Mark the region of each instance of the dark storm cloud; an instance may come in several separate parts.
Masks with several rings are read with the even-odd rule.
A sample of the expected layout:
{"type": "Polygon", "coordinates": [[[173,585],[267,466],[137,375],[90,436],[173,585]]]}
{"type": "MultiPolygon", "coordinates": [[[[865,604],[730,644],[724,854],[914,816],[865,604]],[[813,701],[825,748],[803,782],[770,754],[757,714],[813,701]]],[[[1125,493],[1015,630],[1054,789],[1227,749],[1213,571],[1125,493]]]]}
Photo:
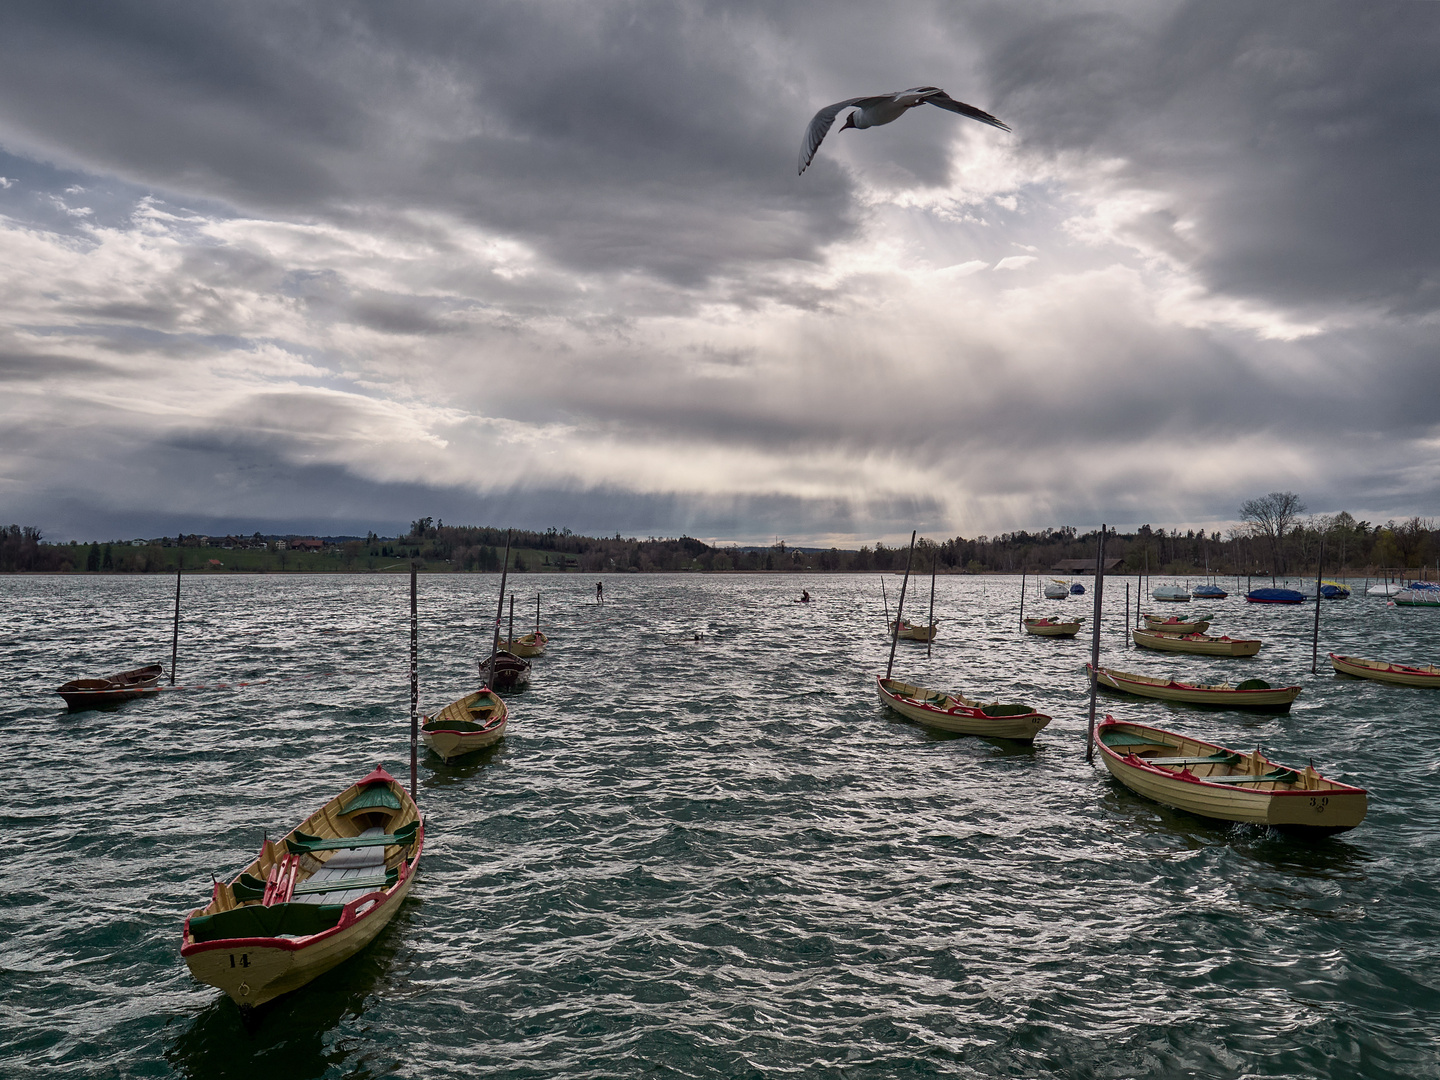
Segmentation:
{"type": "Polygon", "coordinates": [[[170,190],[202,192],[246,208],[309,216],[369,203],[442,208],[531,241],[569,264],[646,271],[689,283],[736,262],[804,256],[851,222],[836,175],[818,179],[801,192],[786,164],[794,155],[800,127],[786,73],[757,54],[771,32],[761,16],[710,17],[694,4],[466,4],[299,6],[278,4],[223,8],[182,4],[10,5],[0,17],[0,89],[12,137],[95,170],[111,170],[170,190]]]}
{"type": "Polygon", "coordinates": [[[1286,488],[1317,476],[1349,507],[1372,495],[1417,513],[1440,505],[1430,396],[1437,356],[1425,317],[1437,304],[1435,56],[1440,5],[1403,3],[935,4],[853,5],[387,2],[350,4],[18,3],[0,6],[0,210],[10,286],[0,298],[11,385],[34,396],[11,401],[0,466],[20,505],[123,508],[141,490],[173,531],[303,519],[331,533],[402,527],[423,514],[605,532],[892,536],[991,501],[982,531],[1050,523],[1234,516],[1236,484],[1286,488]],[[932,82],[1003,117],[1013,137],[928,107],[875,132],[833,132],[804,178],[794,176],[800,129],[818,106],[844,97],[932,82]],[[524,480],[494,479],[504,453],[524,480]]]}
{"type": "Polygon", "coordinates": [[[1440,97],[1435,90],[1435,57],[1440,54],[1440,9],[1431,3],[1375,2],[1244,3],[1231,0],[1198,0],[1169,9],[1058,10],[1050,18],[1033,18],[1034,10],[1006,4],[980,19],[1000,105],[1023,133],[1027,146],[1123,159],[1128,180],[1170,194],[1174,213],[1195,219],[1194,236],[1179,237],[1158,217],[1150,224],[1178,257],[1195,265],[1213,289],[1310,310],[1373,304],[1401,312],[1430,312],[1440,305],[1440,218],[1435,201],[1435,177],[1440,174],[1440,97]]]}

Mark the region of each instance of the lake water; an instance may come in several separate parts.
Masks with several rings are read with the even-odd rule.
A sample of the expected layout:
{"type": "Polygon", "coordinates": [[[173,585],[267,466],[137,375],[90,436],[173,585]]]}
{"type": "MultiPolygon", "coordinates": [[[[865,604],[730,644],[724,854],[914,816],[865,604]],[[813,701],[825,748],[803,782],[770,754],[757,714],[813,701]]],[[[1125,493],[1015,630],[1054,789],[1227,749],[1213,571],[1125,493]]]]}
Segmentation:
{"type": "MultiPolygon", "coordinates": [[[[0,1073],[16,1076],[351,1077],[1440,1077],[1440,896],[1437,891],[1440,695],[1335,677],[1325,651],[1430,663],[1440,659],[1440,610],[1397,608],[1361,595],[1322,607],[1321,673],[1310,675],[1312,609],[1216,602],[1214,631],[1266,639],[1253,661],[1168,656],[1124,648],[1124,580],[1107,583],[1103,663],[1149,674],[1256,677],[1305,687],[1288,715],[1241,714],[1102,696],[1101,709],[1319,770],[1370,789],[1369,819],[1342,837],[1313,842],[1175,813],[1132,795],[1084,760],[1088,640],[1037,639],[1018,633],[1019,578],[942,577],[934,599],[942,630],[934,648],[900,642],[895,674],[981,698],[1024,701],[1055,717],[1032,747],[932,733],[881,708],[872,685],[888,649],[876,576],[606,576],[604,605],[594,604],[594,577],[512,578],[524,609],[538,586],[550,644],[498,747],[448,768],[422,752],[418,781],[428,840],[413,896],[373,948],[271,1007],[252,1034],[229,999],[192,979],[177,950],[184,913],[208,901],[211,872],[232,877],[259,848],[377,764],[408,773],[408,577],[196,577],[185,580],[179,684],[268,680],[253,688],[183,689],[109,710],[69,714],[49,691],[64,680],[169,659],[173,578],[4,577],[0,590],[8,691],[3,697],[5,857],[0,866],[0,1073]]],[[[433,709],[471,690],[499,581],[494,575],[420,579],[421,709],[433,709]]],[[[1092,598],[1037,602],[1026,612],[1091,611],[1092,598]]]]}

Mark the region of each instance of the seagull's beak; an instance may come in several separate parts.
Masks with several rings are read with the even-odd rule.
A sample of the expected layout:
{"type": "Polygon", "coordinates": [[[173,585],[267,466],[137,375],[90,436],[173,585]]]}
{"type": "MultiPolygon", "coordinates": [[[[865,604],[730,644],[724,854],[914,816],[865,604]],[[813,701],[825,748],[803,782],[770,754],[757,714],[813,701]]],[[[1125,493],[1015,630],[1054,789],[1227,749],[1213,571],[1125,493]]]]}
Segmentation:
{"type": "Polygon", "coordinates": [[[840,130],[855,128],[855,113],[853,112],[848,114],[845,122],[840,130]]]}

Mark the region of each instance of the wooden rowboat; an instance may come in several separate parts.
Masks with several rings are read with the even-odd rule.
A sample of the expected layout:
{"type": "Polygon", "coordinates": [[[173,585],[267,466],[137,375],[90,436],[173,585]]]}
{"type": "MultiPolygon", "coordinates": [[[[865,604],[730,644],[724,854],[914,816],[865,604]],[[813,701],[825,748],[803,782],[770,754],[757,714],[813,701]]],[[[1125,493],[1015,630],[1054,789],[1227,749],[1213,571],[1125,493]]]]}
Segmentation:
{"type": "Polygon", "coordinates": [[[982,704],[959,695],[935,691],[897,680],[876,676],[877,690],[881,701],[904,716],[927,726],[947,731],[1028,742],[1051,721],[1049,716],[1036,712],[1026,705],[994,703],[982,704]]]}
{"type": "Polygon", "coordinates": [[[1152,596],[1156,601],[1171,602],[1188,602],[1192,599],[1188,588],[1176,584],[1156,586],[1152,591],[1152,596]]]}
{"type": "MultiPolygon", "coordinates": [[[[898,636],[901,640],[912,640],[926,642],[933,641],[938,631],[938,621],[928,626],[918,626],[901,619],[898,636]]],[[[890,634],[895,634],[895,624],[893,620],[889,625],[890,634]]]]}
{"type": "Polygon", "coordinates": [[[446,762],[492,745],[503,736],[508,720],[508,710],[503,700],[487,689],[482,689],[448,705],[434,716],[425,718],[420,729],[423,742],[446,762]]]}
{"type": "Polygon", "coordinates": [[[1440,666],[1434,665],[1422,666],[1409,666],[1377,660],[1369,660],[1330,653],[1333,669],[1341,673],[1397,685],[1424,687],[1440,687],[1440,666]]]}
{"type": "Polygon", "coordinates": [[[1135,793],[1171,807],[1218,820],[1250,823],[1321,834],[1339,833],[1357,826],[1367,814],[1368,796],[1364,789],[1325,779],[1311,765],[1299,770],[1276,764],[1256,750],[1248,755],[1183,735],[1143,725],[1116,721],[1109,716],[1095,728],[1096,744],[1111,775],[1135,793]]]}
{"type": "Polygon", "coordinates": [[[210,903],[186,916],[180,951],[196,980],[222,989],[245,1013],[301,986],[355,954],[377,936],[397,912],[413,883],[423,845],[424,826],[407,790],[380,766],[309,816],[278,842],[266,839],[257,858],[230,882],[215,882],[210,903]]]}
{"type": "Polygon", "coordinates": [[[1147,614],[1143,616],[1148,630],[1184,634],[1198,633],[1203,635],[1211,626],[1211,618],[1208,614],[1199,614],[1188,620],[1175,616],[1163,617],[1147,614]]]}
{"type": "Polygon", "coordinates": [[[1184,634],[1159,631],[1146,631],[1136,628],[1132,632],[1135,643],[1140,646],[1158,650],[1202,655],[1239,657],[1256,655],[1264,643],[1257,639],[1233,639],[1227,636],[1216,637],[1200,633],[1184,634]]]}
{"type": "Polygon", "coordinates": [[[164,675],[160,664],[152,664],[102,678],[73,680],[62,685],[55,692],[61,696],[72,711],[89,709],[160,693],[159,679],[164,675]]]}
{"type": "Polygon", "coordinates": [[[1229,708],[1287,712],[1301,690],[1301,686],[1271,687],[1260,679],[1245,680],[1240,683],[1196,684],[1182,682],[1169,678],[1154,678],[1106,668],[1095,669],[1098,686],[1153,699],[1229,708]]]}
{"type": "Polygon", "coordinates": [[[549,638],[542,632],[534,631],[501,643],[501,649],[507,651],[520,658],[531,658],[543,655],[549,638]]]}
{"type": "Polygon", "coordinates": [[[479,671],[482,681],[488,677],[493,688],[499,691],[510,691],[529,684],[532,667],[528,661],[510,652],[502,650],[494,654],[493,671],[490,670],[491,658],[487,658],[479,662],[479,671]]]}
{"type": "Polygon", "coordinates": [[[1022,621],[1025,629],[1031,635],[1054,637],[1075,637],[1085,619],[1081,617],[1067,620],[1057,615],[1052,617],[1034,618],[1028,618],[1022,621]]]}

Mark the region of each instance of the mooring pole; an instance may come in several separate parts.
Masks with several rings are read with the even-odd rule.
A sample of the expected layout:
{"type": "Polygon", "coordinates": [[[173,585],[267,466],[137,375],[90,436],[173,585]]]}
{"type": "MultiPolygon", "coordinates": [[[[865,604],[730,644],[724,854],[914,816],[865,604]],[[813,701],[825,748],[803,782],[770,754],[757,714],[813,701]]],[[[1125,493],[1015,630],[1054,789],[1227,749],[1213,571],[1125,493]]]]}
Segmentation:
{"type": "Polygon", "coordinates": [[[177,563],[176,586],[174,612],[174,622],[172,640],[172,658],[170,674],[170,685],[175,685],[176,679],[175,667],[177,662],[178,648],[178,634],[180,614],[180,602],[182,566],[177,563]]]}
{"type": "Polygon", "coordinates": [[[417,571],[412,560],[410,580],[410,651],[409,655],[410,677],[410,756],[411,776],[410,793],[412,802],[416,801],[416,780],[418,769],[418,614],[417,591],[417,571]]]}
{"type": "Polygon", "coordinates": [[[902,581],[902,590],[897,605],[897,613],[893,627],[891,648],[887,665],[886,680],[890,679],[893,668],[893,662],[900,628],[903,615],[903,605],[908,583],[916,536],[919,530],[913,530],[904,579],[902,581]]]}
{"type": "Polygon", "coordinates": [[[1127,649],[1129,648],[1131,639],[1130,600],[1130,584],[1128,580],[1126,582],[1126,613],[1124,635],[1127,649]]]}
{"type": "Polygon", "coordinates": [[[935,622],[933,617],[934,605],[935,583],[936,568],[938,560],[938,547],[932,556],[932,577],[930,595],[930,601],[928,621],[927,659],[931,657],[931,647],[933,642],[935,622]]]}
{"type": "Polygon", "coordinates": [[[1322,598],[1321,591],[1322,581],[1321,577],[1324,549],[1324,537],[1323,532],[1320,538],[1319,553],[1317,557],[1317,564],[1314,625],[1312,641],[1312,675],[1317,674],[1318,660],[1318,636],[1320,621],[1320,610],[1322,598]]]}
{"type": "Polygon", "coordinates": [[[1025,596],[1026,574],[1022,566],[1022,578],[1020,600],[1020,627],[1023,632],[1024,626],[1024,612],[1025,596]]]}
{"type": "Polygon", "coordinates": [[[1102,604],[1104,560],[1106,525],[1102,523],[1098,545],[1094,584],[1095,593],[1093,614],[1094,622],[1092,636],[1092,657],[1090,667],[1091,680],[1089,710],[1089,723],[1087,729],[1086,762],[1093,761],[1093,743],[1096,714],[1100,644],[1100,628],[1102,604]]]}
{"type": "Polygon", "coordinates": [[[499,648],[500,632],[508,571],[509,555],[512,530],[507,529],[507,538],[505,554],[502,564],[502,577],[500,585],[500,594],[491,639],[491,652],[489,656],[484,687],[494,692],[493,679],[495,661],[499,648]]]}

